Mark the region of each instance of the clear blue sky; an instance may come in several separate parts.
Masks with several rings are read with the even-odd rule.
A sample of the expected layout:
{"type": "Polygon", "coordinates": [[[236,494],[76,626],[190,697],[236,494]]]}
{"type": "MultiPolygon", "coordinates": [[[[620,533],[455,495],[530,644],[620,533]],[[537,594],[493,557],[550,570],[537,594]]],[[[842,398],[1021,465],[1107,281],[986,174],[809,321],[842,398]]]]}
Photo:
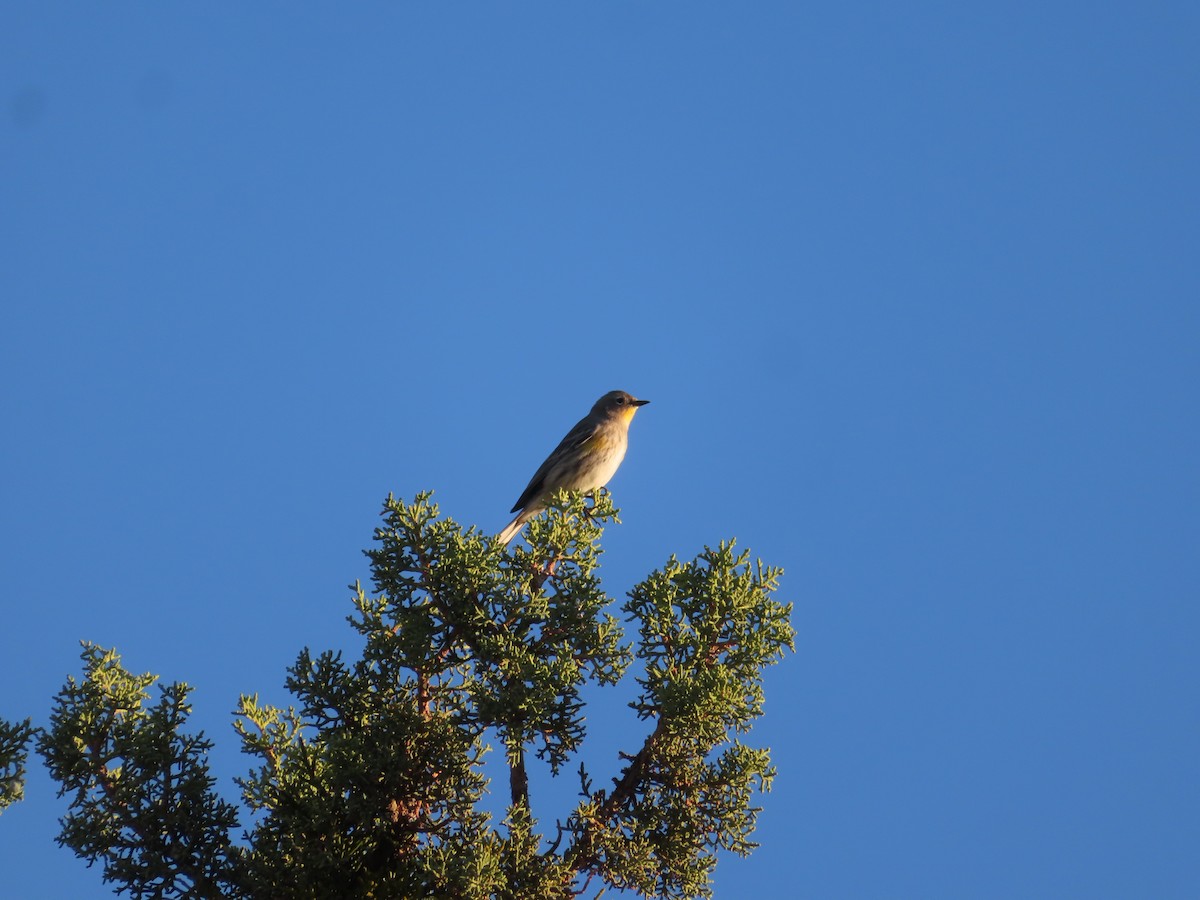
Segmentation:
{"type": "MultiPolygon", "coordinates": [[[[445,514],[496,531],[539,460],[602,391],[620,387],[653,401],[635,421],[629,457],[611,486],[625,523],[606,534],[605,583],[617,598],[654,566],[731,536],[786,572],[782,594],[796,603],[797,653],[769,672],[767,713],[751,740],[772,748],[780,774],[760,820],[758,853],[719,864],[717,897],[992,898],[1200,897],[1200,419],[1200,14],[1195,3],[596,3],[300,5],[8,3],[0,19],[0,592],[0,716],[43,722],[84,638],[120,649],[130,668],[196,684],[194,724],[218,742],[213,762],[226,796],[247,766],[228,722],[240,691],[284,703],[283,672],[300,648],[355,647],[344,619],[383,496],[433,488],[445,514]]],[[[37,764],[24,803],[0,816],[0,893],[25,900],[108,897],[98,874],[52,844],[64,806],[37,764]]],[[[613,690],[596,714],[630,747],[643,735],[613,690]]]]}

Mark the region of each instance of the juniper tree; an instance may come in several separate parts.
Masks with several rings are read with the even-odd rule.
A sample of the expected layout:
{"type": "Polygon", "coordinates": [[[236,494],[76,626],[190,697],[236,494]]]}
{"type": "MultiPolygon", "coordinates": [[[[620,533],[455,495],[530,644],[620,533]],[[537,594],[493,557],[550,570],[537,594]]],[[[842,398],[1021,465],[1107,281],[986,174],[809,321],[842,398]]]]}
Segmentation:
{"type": "Polygon", "coordinates": [[[20,723],[10,723],[0,719],[0,812],[23,797],[24,775],[28,752],[28,746],[35,733],[30,721],[27,719],[20,723]]]}
{"type": "Polygon", "coordinates": [[[619,610],[597,578],[602,527],[617,516],[606,491],[591,499],[565,493],[528,526],[527,543],[507,551],[491,537],[441,516],[427,493],[406,504],[389,496],[369,556],[372,590],[353,584],[351,624],[363,643],[355,659],[334,651],[301,650],[285,681],[296,703],[283,709],[243,695],[233,724],[255,766],[240,780],[241,808],[218,796],[208,765],[209,739],[186,731],[189,686],[157,686],[155,676],[128,673],[115,651],[84,644],[84,674],[57,694],[48,728],[35,730],[27,723],[0,728],[0,805],[18,795],[25,748],[31,736],[70,805],[58,839],[133,897],[372,898],[464,898],[526,900],[595,896],[610,886],[650,897],[707,897],[718,848],[745,855],[754,849],[755,795],[769,790],[774,773],[767,751],[742,742],[763,707],[762,672],[792,646],[791,607],[772,598],[780,574],[724,542],[684,563],[673,557],[631,590],[619,610]],[[582,691],[589,684],[613,685],[636,684],[629,714],[633,744],[612,761],[584,755],[587,723],[582,691]],[[533,766],[578,783],[579,801],[566,817],[542,823],[531,803],[528,774],[533,766]],[[488,780],[491,743],[502,749],[504,778],[488,780]],[[488,794],[502,796],[503,817],[488,814],[488,794]]]}

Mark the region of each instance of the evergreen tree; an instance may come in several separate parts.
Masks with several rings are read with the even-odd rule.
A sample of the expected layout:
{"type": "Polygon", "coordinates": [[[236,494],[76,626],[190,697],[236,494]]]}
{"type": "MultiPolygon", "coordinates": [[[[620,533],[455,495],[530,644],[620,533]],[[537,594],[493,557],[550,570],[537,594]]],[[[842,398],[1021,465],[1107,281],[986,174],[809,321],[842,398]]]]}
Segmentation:
{"type": "Polygon", "coordinates": [[[303,649],[286,680],[296,704],[282,709],[242,696],[234,726],[256,766],[240,781],[242,809],[217,796],[208,766],[209,739],[187,733],[188,685],[155,686],[156,677],[125,671],[116,652],[85,643],[83,679],[71,678],[56,698],[48,728],[0,723],[0,808],[18,798],[26,750],[32,739],[70,803],[58,841],[86,860],[102,862],[104,878],[135,898],[462,898],[532,900],[596,895],[608,886],[663,898],[707,897],[718,848],[746,855],[754,848],[755,793],[768,791],[774,774],[767,751],[742,742],[763,707],[762,672],[792,647],[791,606],[772,599],[780,574],[724,543],[683,564],[674,557],[630,591],[617,618],[597,576],[602,526],[616,517],[608,493],[601,490],[593,500],[565,493],[527,528],[528,545],[506,550],[490,537],[440,516],[427,493],[406,504],[388,496],[369,556],[374,590],[355,585],[350,623],[363,640],[359,658],[303,649]],[[590,683],[615,685],[632,674],[631,729],[643,738],[609,763],[610,781],[597,783],[593,769],[606,761],[581,761],[587,723],[581,690],[590,683]],[[530,802],[529,766],[579,781],[579,802],[565,819],[542,826],[530,802]],[[506,816],[497,824],[482,807],[490,785],[483,766],[493,739],[504,750],[506,816]],[[635,623],[636,636],[628,640],[622,622],[635,623]]]}

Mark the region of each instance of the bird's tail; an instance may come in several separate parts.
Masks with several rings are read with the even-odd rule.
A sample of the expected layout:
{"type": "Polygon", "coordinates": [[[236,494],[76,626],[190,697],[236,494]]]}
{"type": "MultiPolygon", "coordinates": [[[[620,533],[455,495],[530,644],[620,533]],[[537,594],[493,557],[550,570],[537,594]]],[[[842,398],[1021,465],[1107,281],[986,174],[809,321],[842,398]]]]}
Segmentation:
{"type": "Polygon", "coordinates": [[[497,536],[497,540],[504,545],[508,545],[519,533],[527,522],[537,514],[538,510],[524,510],[517,515],[497,536]]]}

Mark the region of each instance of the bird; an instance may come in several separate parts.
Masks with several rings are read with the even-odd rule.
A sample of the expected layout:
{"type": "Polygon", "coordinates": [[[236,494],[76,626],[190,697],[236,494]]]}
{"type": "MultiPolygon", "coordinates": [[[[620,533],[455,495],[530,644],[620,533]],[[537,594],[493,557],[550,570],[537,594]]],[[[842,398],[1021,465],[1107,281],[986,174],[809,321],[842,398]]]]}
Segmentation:
{"type": "Polygon", "coordinates": [[[584,492],[602,487],[613,477],[624,458],[628,444],[628,429],[637,410],[650,401],[641,400],[622,390],[613,390],[596,400],[589,413],[572,428],[537,470],[511,511],[519,514],[496,536],[501,545],[509,544],[526,523],[545,508],[550,496],[560,488],[584,492]]]}

